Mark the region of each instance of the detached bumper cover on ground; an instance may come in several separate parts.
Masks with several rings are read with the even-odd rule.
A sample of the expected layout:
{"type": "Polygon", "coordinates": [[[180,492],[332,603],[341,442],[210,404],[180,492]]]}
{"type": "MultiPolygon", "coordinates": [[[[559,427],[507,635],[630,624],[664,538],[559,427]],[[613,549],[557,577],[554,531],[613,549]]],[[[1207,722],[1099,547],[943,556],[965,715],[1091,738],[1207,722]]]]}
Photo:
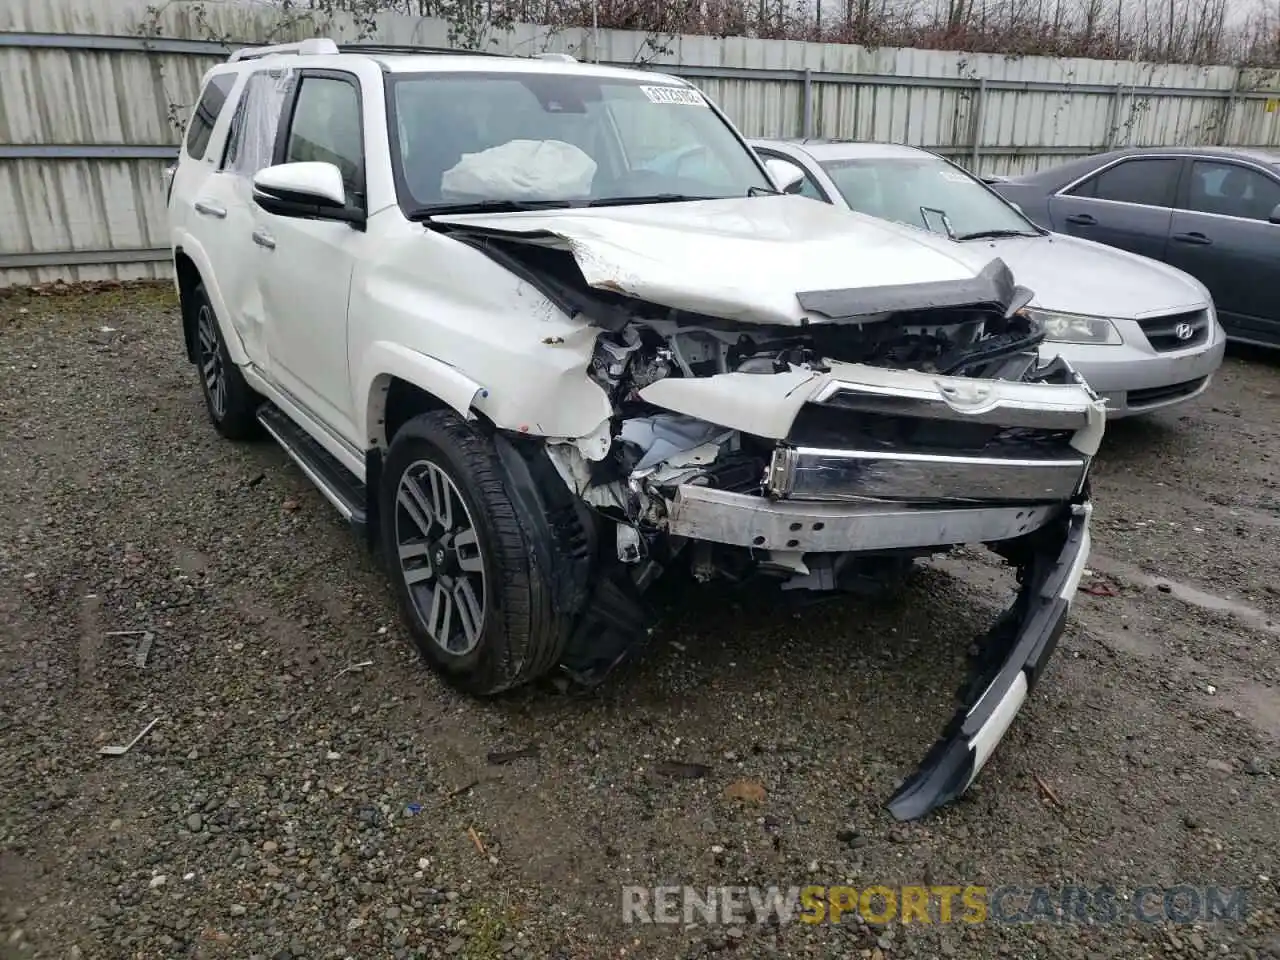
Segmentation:
{"type": "Polygon", "coordinates": [[[890,812],[900,820],[916,819],[959,796],[969,787],[994,751],[1041,674],[1058,641],[1086,563],[1090,545],[1089,521],[1093,505],[1085,499],[1064,508],[1060,520],[1034,533],[1023,557],[1009,557],[1017,562],[1020,589],[1014,604],[1002,615],[987,636],[973,679],[962,699],[962,705],[919,766],[889,801],[890,812]]]}

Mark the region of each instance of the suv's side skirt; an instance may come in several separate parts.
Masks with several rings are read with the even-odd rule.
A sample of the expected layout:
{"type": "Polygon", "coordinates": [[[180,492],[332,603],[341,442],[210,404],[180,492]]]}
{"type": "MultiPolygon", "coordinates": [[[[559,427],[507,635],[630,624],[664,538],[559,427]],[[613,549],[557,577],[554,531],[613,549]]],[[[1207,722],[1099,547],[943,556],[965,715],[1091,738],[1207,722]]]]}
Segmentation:
{"type": "Polygon", "coordinates": [[[365,535],[368,518],[366,486],[308,434],[271,403],[265,401],[259,410],[258,418],[266,430],[283,448],[310,480],[359,534],[365,535]]]}

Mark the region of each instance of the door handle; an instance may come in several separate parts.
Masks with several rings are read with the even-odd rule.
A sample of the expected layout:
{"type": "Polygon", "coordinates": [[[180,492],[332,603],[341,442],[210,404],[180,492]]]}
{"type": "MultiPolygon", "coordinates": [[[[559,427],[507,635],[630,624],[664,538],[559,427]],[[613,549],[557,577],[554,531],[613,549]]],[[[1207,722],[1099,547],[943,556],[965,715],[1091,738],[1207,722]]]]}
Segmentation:
{"type": "Polygon", "coordinates": [[[1197,245],[1212,245],[1212,240],[1200,232],[1183,233],[1173,234],[1171,239],[1183,243],[1197,245]]]}
{"type": "Polygon", "coordinates": [[[1096,220],[1092,215],[1086,214],[1076,214],[1065,217],[1067,223],[1086,226],[1092,226],[1097,224],[1096,220]]]}
{"type": "Polygon", "coordinates": [[[261,228],[253,230],[252,237],[253,241],[258,245],[269,250],[273,250],[277,244],[268,232],[261,228]]]}
{"type": "Polygon", "coordinates": [[[227,210],[222,206],[211,201],[203,200],[197,200],[194,205],[196,212],[206,216],[210,216],[219,219],[224,219],[227,215],[227,210]]]}

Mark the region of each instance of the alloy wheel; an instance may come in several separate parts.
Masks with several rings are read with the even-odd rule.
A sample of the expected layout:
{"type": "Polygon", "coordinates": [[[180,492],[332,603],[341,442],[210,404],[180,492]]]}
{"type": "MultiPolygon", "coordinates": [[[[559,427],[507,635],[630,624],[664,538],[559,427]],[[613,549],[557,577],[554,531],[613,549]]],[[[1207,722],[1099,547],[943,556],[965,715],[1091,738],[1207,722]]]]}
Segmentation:
{"type": "Polygon", "coordinates": [[[434,643],[453,657],[468,655],[479,645],[484,623],[486,588],[483,557],[475,524],[455,484],[444,470],[431,461],[419,460],[410,465],[402,474],[397,490],[395,528],[401,572],[419,620],[434,643]]]}
{"type": "Polygon", "coordinates": [[[197,319],[198,356],[201,373],[206,387],[209,404],[215,417],[220,420],[225,416],[227,403],[227,381],[218,339],[218,332],[211,308],[206,303],[200,307],[197,319]]]}

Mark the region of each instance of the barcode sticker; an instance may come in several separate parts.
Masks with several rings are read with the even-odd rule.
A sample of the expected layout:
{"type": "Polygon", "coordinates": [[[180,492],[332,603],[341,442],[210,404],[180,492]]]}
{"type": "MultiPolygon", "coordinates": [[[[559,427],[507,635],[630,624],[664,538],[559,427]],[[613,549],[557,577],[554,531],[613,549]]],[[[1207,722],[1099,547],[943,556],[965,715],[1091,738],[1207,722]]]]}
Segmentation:
{"type": "Polygon", "coordinates": [[[707,103],[699,91],[689,88],[669,86],[641,86],[641,90],[651,101],[656,103],[686,105],[707,106],[707,103]]]}

